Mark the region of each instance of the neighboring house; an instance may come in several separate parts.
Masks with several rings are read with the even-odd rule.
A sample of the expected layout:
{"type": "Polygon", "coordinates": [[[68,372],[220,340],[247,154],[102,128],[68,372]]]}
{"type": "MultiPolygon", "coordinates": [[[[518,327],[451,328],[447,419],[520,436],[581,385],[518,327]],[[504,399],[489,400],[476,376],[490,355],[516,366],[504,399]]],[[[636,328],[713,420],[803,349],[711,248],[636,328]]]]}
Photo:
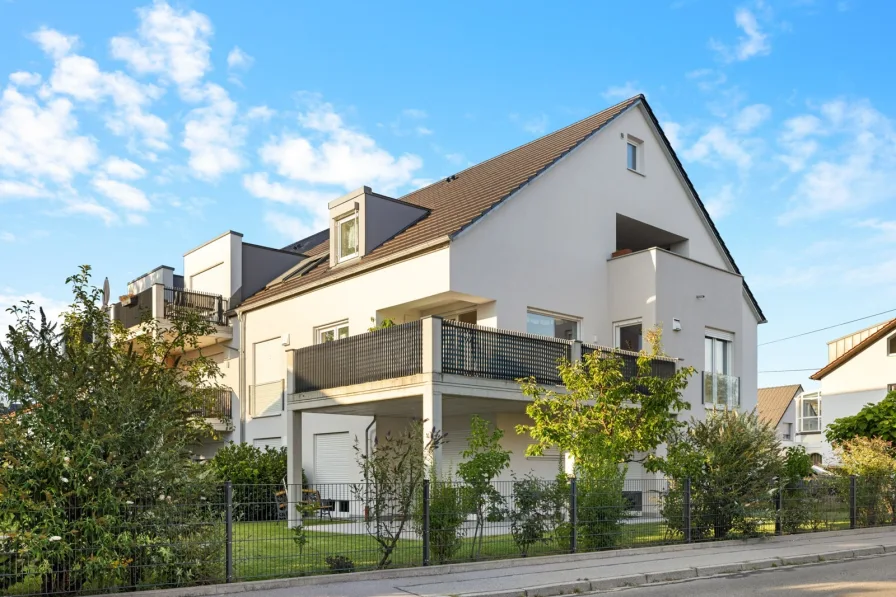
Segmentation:
{"type": "MultiPolygon", "coordinates": [[[[245,298],[263,289],[265,285],[306,258],[303,252],[308,243],[319,244],[320,237],[311,237],[282,249],[278,249],[244,242],[242,233],[229,231],[185,253],[182,274],[176,274],[173,266],[160,266],[128,283],[128,294],[110,307],[110,315],[129,329],[138,330],[146,312],[156,319],[163,328],[180,312],[188,311],[199,314],[213,325],[212,331],[198,339],[197,350],[187,351],[184,357],[188,359],[197,355],[199,350],[216,361],[221,371],[215,406],[205,416],[213,420],[221,441],[204,443],[196,449],[196,456],[211,457],[220,446],[229,441],[251,443],[260,447],[282,447],[283,431],[261,412],[253,412],[252,396],[240,391],[243,386],[240,353],[242,332],[239,320],[233,311],[245,298]]],[[[270,381],[281,378],[279,394],[282,398],[282,351],[289,338],[278,338],[270,344],[277,347],[276,362],[267,362],[262,354],[255,362],[261,371],[270,371],[270,381]]],[[[356,423],[362,427],[369,422],[357,418],[356,423]]],[[[323,424],[332,423],[331,417],[323,420],[323,424]]],[[[278,416],[282,408],[282,402],[276,409],[278,416]]]]}
{"type": "MultiPolygon", "coordinates": [[[[301,462],[312,483],[358,481],[359,475],[350,446],[356,439],[360,450],[414,418],[427,419],[426,428],[443,430],[449,441],[434,457],[440,467],[456,466],[464,449],[472,413],[485,417],[506,432],[502,444],[512,451],[511,468],[519,476],[531,471],[548,478],[558,473],[560,454],[526,458],[527,437],[516,435],[514,426],[527,421],[525,400],[515,379],[533,374],[544,384],[557,384],[556,361],[607,347],[640,350],[648,329],[663,325],[663,350],[674,358],[655,362],[656,371],[666,375],[677,366],[693,366],[697,373],[684,393],[694,417],[716,408],[755,409],[757,400],[757,328],[764,316],[643,96],[637,96],[581,121],[397,199],[363,187],[329,203],[329,229],[321,242],[302,251],[308,257],[238,306],[245,358],[244,393],[254,397],[252,412],[271,414],[271,433],[282,434],[288,447],[290,483],[298,483],[301,462]],[[351,415],[368,417],[372,426],[357,434],[336,425],[319,428],[316,416],[351,415]],[[279,382],[286,381],[286,408],[280,413],[279,382]],[[398,325],[369,333],[371,322],[398,325]],[[279,372],[269,366],[280,356],[279,372]]],[[[644,476],[643,469],[633,464],[629,476],[644,476]]]]}
{"type": "Polygon", "coordinates": [[[896,318],[842,337],[828,343],[828,364],[810,377],[821,382],[820,391],[805,393],[798,399],[798,441],[804,445],[815,461],[828,461],[833,455],[832,446],[825,440],[824,432],[828,425],[839,418],[854,415],[867,404],[880,402],[888,392],[896,390],[896,318]]]}
{"type": "Polygon", "coordinates": [[[759,388],[758,396],[757,412],[760,420],[775,428],[778,438],[785,447],[793,445],[796,419],[796,408],[795,401],[803,391],[801,384],[764,388],[759,388]]]}

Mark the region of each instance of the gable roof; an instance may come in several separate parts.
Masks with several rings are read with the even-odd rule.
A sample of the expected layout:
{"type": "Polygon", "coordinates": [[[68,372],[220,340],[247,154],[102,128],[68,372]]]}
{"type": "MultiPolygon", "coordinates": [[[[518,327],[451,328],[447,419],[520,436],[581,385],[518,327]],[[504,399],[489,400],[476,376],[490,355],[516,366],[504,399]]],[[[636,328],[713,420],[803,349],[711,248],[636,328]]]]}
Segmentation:
{"type": "MultiPolygon", "coordinates": [[[[643,95],[637,95],[580,121],[462,171],[404,196],[400,200],[430,210],[429,214],[360,258],[353,265],[331,268],[325,260],[302,274],[273,284],[243,302],[240,309],[249,308],[300,292],[301,288],[332,277],[341,277],[365,270],[380,262],[398,259],[417,248],[441,247],[485,215],[624,112],[638,105],[643,106],[687,185],[712,232],[735,273],[741,273],[643,95]]],[[[304,246],[302,252],[308,256],[329,254],[329,238],[314,247],[304,246]]],[[[745,281],[744,288],[762,323],[767,321],[745,281]]]]}
{"type": "Polygon", "coordinates": [[[863,351],[896,330],[896,317],[886,323],[878,330],[832,361],[827,365],[812,375],[809,379],[820,380],[849,361],[863,351]]]}
{"type": "Polygon", "coordinates": [[[802,392],[803,388],[800,384],[763,388],[758,389],[758,401],[757,406],[758,416],[761,421],[765,422],[774,427],[778,425],[790,404],[797,395],[802,392]]]}

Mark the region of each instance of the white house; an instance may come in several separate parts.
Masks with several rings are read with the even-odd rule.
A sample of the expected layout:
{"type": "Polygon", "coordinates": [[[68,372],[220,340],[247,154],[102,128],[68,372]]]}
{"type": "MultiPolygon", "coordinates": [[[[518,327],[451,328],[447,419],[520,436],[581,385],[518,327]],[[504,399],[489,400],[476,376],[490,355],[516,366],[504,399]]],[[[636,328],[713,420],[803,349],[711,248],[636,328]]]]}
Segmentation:
{"type": "MultiPolygon", "coordinates": [[[[680,360],[659,361],[658,369],[692,365],[698,372],[685,393],[693,415],[701,418],[708,409],[732,407],[751,410],[757,405],[757,325],[766,320],[644,97],[636,96],[586,119],[396,199],[363,187],[329,203],[330,226],[321,242],[302,251],[306,258],[237,306],[244,371],[240,393],[251,398],[246,423],[263,418],[270,437],[281,436],[288,447],[290,484],[298,483],[302,464],[312,483],[356,481],[352,443],[365,450],[373,438],[421,416],[450,440],[434,458],[444,467],[458,462],[473,413],[487,418],[503,429],[516,474],[556,475],[560,457],[525,458],[527,439],[514,433],[514,425],[527,421],[524,397],[514,379],[534,373],[543,384],[557,383],[556,360],[607,347],[639,350],[645,330],[662,324],[664,351],[680,360]],[[398,325],[370,333],[367,328],[388,321],[398,325]]],[[[644,474],[635,466],[630,475],[644,474]]]]}
{"type": "Polygon", "coordinates": [[[762,421],[775,428],[778,438],[785,447],[794,445],[794,431],[796,427],[796,402],[803,391],[801,384],[764,388],[760,388],[758,392],[757,414],[762,421]]]}
{"type": "Polygon", "coordinates": [[[828,342],[828,364],[810,377],[821,382],[820,391],[802,394],[798,400],[798,440],[812,456],[816,463],[830,460],[834,452],[824,436],[824,430],[836,419],[856,414],[865,404],[877,404],[891,391],[896,391],[896,318],[828,342]]]}

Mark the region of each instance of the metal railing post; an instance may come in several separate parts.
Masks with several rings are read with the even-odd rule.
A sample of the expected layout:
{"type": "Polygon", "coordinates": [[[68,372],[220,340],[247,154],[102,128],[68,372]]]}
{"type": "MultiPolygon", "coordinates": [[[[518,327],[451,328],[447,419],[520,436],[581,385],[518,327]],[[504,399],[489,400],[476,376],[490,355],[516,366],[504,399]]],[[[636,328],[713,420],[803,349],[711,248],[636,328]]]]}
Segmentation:
{"type": "Polygon", "coordinates": [[[782,517],[783,495],[784,485],[783,480],[779,479],[777,490],[775,493],[774,501],[775,513],[775,526],[774,533],[777,537],[782,534],[782,517]]]}
{"type": "Polygon", "coordinates": [[[430,480],[423,480],[423,534],[423,565],[426,566],[430,565],[430,480]]]}
{"type": "Polygon", "coordinates": [[[855,529],[857,525],[857,499],[856,476],[851,474],[850,478],[849,503],[850,529],[855,529]]]}
{"type": "Polygon", "coordinates": [[[687,477],[684,482],[683,507],[683,523],[684,541],[687,543],[691,543],[692,539],[691,520],[691,478],[687,477]]]}
{"type": "Polygon", "coordinates": [[[578,532],[577,527],[577,481],[575,477],[570,479],[570,495],[569,499],[570,505],[570,553],[577,553],[577,536],[578,532]]]}
{"type": "Polygon", "coordinates": [[[233,582],[233,511],[232,488],[232,483],[228,480],[225,484],[225,499],[226,507],[225,530],[225,578],[228,583],[233,582]]]}

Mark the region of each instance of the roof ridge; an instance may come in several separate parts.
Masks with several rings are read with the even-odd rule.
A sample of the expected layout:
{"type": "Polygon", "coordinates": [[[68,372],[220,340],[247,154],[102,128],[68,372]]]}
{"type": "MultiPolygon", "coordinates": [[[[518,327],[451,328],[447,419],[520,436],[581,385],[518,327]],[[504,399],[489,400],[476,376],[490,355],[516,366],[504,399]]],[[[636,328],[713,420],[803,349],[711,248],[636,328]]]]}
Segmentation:
{"type": "MultiPolygon", "coordinates": [[[[484,165],[550,137],[557,135],[590,119],[595,118],[603,114],[617,109],[622,106],[628,104],[627,108],[639,101],[645,101],[644,93],[640,93],[600,111],[589,115],[561,128],[543,135],[477,163],[471,165],[448,176],[458,176],[473,169],[484,165]]],[[[443,182],[446,178],[440,178],[427,185],[402,196],[398,199],[408,202],[408,198],[430,187],[443,182]]]]}
{"type": "Polygon", "coordinates": [[[832,372],[850,360],[856,355],[863,351],[871,345],[884,338],[896,329],[896,318],[883,323],[879,329],[865,338],[848,350],[810,376],[810,379],[816,380],[820,380],[828,374],[832,372]]]}

